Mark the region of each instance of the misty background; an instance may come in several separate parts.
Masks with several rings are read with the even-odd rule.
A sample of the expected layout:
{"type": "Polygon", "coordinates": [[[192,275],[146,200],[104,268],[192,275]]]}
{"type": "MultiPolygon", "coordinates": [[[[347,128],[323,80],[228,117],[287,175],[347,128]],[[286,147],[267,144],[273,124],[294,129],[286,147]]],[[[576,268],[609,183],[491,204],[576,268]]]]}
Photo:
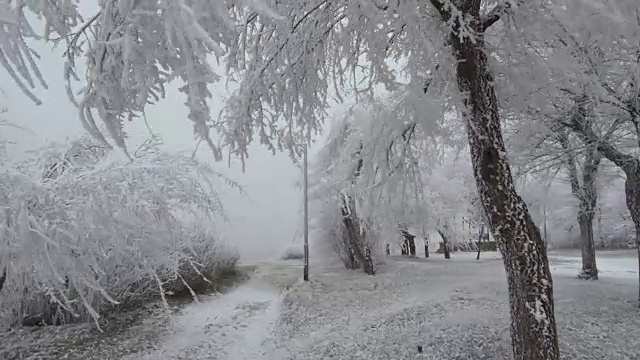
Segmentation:
{"type": "MultiPolygon", "coordinates": [[[[213,163],[216,169],[241,185],[247,196],[240,195],[238,191],[227,187],[220,189],[228,219],[227,223],[220,221],[220,233],[223,239],[237,247],[243,261],[265,260],[280,256],[287,247],[295,241],[302,245],[303,214],[302,189],[298,185],[302,179],[302,169],[294,164],[287,153],[272,153],[255,141],[251,145],[244,173],[239,160],[216,162],[209,148],[205,144],[199,147],[196,155],[199,160],[213,163]]],[[[64,43],[52,50],[52,45],[39,42],[31,42],[32,47],[40,56],[40,69],[49,89],[37,88],[32,91],[43,103],[38,106],[24,95],[6,72],[0,72],[3,94],[0,103],[7,110],[2,116],[5,121],[22,128],[2,127],[3,136],[9,143],[6,153],[15,161],[35,155],[29,152],[45,146],[49,143],[63,143],[87,134],[78,118],[78,112],[67,96],[63,74],[64,64],[64,43]]],[[[163,151],[193,153],[197,143],[192,128],[192,122],[187,118],[188,110],[184,104],[186,97],[177,90],[180,82],[173,82],[167,89],[167,97],[156,104],[147,106],[146,115],[151,130],[164,140],[163,151]]],[[[151,135],[143,120],[125,124],[125,130],[128,135],[127,147],[133,150],[151,135]]],[[[224,79],[212,87],[213,98],[210,102],[212,113],[217,114],[222,108],[228,93],[224,79]]],[[[319,137],[309,151],[310,161],[323,142],[319,137]]],[[[337,105],[327,111],[337,116],[347,105],[337,105]]],[[[219,73],[225,74],[221,65],[219,73]]]]}

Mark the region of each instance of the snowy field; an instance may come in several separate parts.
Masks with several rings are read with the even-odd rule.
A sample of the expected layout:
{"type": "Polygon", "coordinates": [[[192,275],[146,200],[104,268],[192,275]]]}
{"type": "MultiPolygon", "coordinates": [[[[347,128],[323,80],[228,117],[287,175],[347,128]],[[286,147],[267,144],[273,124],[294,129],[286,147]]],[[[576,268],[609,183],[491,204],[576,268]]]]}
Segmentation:
{"type": "MultiPolygon", "coordinates": [[[[252,279],[224,295],[211,296],[189,305],[171,316],[148,316],[118,334],[97,340],[86,339],[82,346],[75,347],[69,338],[44,334],[54,333],[48,328],[0,335],[2,359],[225,359],[229,360],[252,359],[276,360],[289,359],[508,359],[510,352],[506,280],[499,257],[486,252],[481,261],[475,261],[474,254],[454,252],[452,261],[444,261],[439,253],[429,259],[412,259],[393,257],[380,266],[378,275],[373,277],[335,267],[312,267],[310,283],[300,282],[301,266],[294,261],[256,264],[252,279]],[[65,344],[64,351],[42,351],[32,357],[20,356],[37,353],[37,348],[51,348],[51,341],[65,344]],[[21,337],[19,346],[6,346],[8,342],[16,345],[16,335],[21,337]],[[40,339],[40,343],[30,343],[34,339],[40,339]]],[[[563,359],[640,359],[640,313],[636,306],[637,292],[637,263],[634,252],[600,252],[598,259],[603,280],[595,282],[574,279],[580,267],[579,252],[550,252],[554,279],[557,317],[563,359]]]]}
{"type": "MultiPolygon", "coordinates": [[[[627,281],[638,282],[638,260],[636,250],[624,250],[620,251],[598,251],[596,261],[599,272],[599,279],[607,281],[627,281]]],[[[548,254],[551,262],[551,269],[553,273],[558,276],[573,276],[579,272],[581,268],[581,254],[579,250],[571,250],[567,251],[552,251],[548,254]]]]}

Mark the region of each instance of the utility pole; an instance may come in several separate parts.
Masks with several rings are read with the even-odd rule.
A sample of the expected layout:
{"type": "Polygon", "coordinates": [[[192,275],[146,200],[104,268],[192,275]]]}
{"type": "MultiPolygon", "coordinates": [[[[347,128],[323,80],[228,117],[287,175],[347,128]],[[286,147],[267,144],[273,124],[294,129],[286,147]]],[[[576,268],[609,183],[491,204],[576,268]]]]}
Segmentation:
{"type": "Polygon", "coordinates": [[[307,147],[305,143],[303,155],[303,168],[304,173],[303,177],[304,187],[304,248],[304,273],[303,277],[304,281],[309,281],[309,257],[308,228],[308,220],[309,216],[308,211],[308,170],[307,147]]]}

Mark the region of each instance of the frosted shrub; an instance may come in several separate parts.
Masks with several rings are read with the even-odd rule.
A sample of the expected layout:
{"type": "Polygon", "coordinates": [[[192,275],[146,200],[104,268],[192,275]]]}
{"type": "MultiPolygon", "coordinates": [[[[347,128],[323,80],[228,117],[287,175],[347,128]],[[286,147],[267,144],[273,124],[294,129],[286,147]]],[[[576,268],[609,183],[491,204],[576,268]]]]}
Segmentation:
{"type": "Polygon", "coordinates": [[[152,140],[137,150],[132,160],[123,159],[101,147],[84,142],[77,142],[67,153],[43,157],[19,171],[4,171],[0,175],[0,270],[7,269],[7,279],[0,293],[0,325],[8,326],[20,323],[27,317],[39,317],[48,324],[96,320],[108,310],[129,308],[141,302],[187,291],[194,295],[197,289],[221,273],[233,269],[238,255],[221,243],[216,234],[214,223],[224,213],[216,190],[223,182],[230,186],[234,184],[208,167],[184,157],[165,154],[157,150],[152,140]],[[27,174],[34,164],[46,168],[41,179],[27,174]]]}
{"type": "Polygon", "coordinates": [[[282,257],[283,260],[300,260],[304,259],[304,250],[303,246],[299,245],[291,245],[286,248],[282,257]]]}

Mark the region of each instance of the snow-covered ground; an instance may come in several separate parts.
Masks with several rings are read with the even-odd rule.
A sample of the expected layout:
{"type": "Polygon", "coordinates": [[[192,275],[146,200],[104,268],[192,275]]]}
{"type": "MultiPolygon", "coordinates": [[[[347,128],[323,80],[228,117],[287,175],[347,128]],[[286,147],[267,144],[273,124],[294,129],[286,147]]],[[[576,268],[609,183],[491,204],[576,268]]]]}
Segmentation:
{"type": "MultiPolygon", "coordinates": [[[[92,347],[84,346],[82,352],[66,346],[67,353],[48,357],[42,352],[31,359],[229,359],[266,359],[273,360],[310,359],[508,359],[510,355],[508,297],[504,272],[500,258],[496,253],[483,253],[481,261],[475,261],[475,253],[452,253],[452,261],[445,261],[439,253],[428,259],[389,258],[376,276],[367,276],[358,271],[348,271],[336,264],[321,266],[312,262],[310,283],[301,282],[302,265],[294,260],[244,265],[256,269],[251,280],[225,294],[207,297],[185,307],[173,316],[162,321],[143,322],[120,338],[126,342],[102,340],[92,347]],[[155,334],[141,338],[147,343],[132,349],[125,357],[127,342],[139,345],[140,341],[133,341],[137,334],[155,334]]],[[[550,256],[554,277],[554,292],[561,347],[564,359],[640,359],[640,315],[637,308],[637,281],[630,282],[637,265],[634,252],[600,252],[598,259],[604,279],[596,282],[574,279],[580,268],[579,252],[552,252],[550,256]]],[[[33,347],[37,344],[28,345],[30,332],[23,332],[22,347],[33,347]]],[[[10,359],[10,353],[0,351],[0,357],[10,359]]],[[[12,338],[0,336],[3,345],[12,338]]],[[[43,328],[32,333],[50,331],[43,328]]]]}
{"type": "MultiPolygon", "coordinates": [[[[618,250],[614,251],[597,251],[596,262],[601,280],[628,281],[638,282],[638,260],[636,250],[618,250]]],[[[553,274],[560,276],[574,276],[580,272],[582,266],[581,259],[581,254],[579,250],[571,250],[569,251],[552,251],[548,254],[550,261],[550,267],[553,274]]]]}
{"type": "Polygon", "coordinates": [[[260,263],[242,264],[246,267],[256,267],[252,275],[252,279],[226,294],[211,296],[186,307],[166,325],[168,330],[156,343],[151,351],[133,354],[123,359],[130,360],[145,359],[152,360],[187,359],[264,360],[287,359],[287,350],[279,345],[276,336],[283,296],[282,291],[298,282],[302,269],[298,261],[275,261],[268,263],[260,263]]]}
{"type": "MultiPolygon", "coordinates": [[[[310,283],[297,286],[285,298],[281,330],[284,338],[289,339],[293,359],[507,359],[510,355],[508,295],[502,263],[495,254],[483,254],[483,261],[473,261],[474,254],[454,253],[452,261],[445,261],[440,254],[424,259],[392,261],[380,268],[380,272],[375,278],[337,269],[313,276],[310,283]],[[424,353],[418,353],[418,346],[422,347],[424,353]]],[[[640,315],[637,308],[637,285],[626,282],[607,281],[589,282],[575,279],[576,271],[570,274],[555,274],[554,281],[557,319],[563,359],[640,359],[640,315]]],[[[562,260],[566,263],[580,262],[570,254],[562,260]]]]}
{"type": "Polygon", "coordinates": [[[198,303],[188,306],[168,324],[170,331],[158,340],[154,350],[143,353],[134,354],[124,359],[147,359],[151,360],[176,359],[226,359],[231,360],[284,358],[271,340],[279,314],[281,299],[279,289],[259,281],[249,281],[227,294],[204,299],[198,303]]]}

